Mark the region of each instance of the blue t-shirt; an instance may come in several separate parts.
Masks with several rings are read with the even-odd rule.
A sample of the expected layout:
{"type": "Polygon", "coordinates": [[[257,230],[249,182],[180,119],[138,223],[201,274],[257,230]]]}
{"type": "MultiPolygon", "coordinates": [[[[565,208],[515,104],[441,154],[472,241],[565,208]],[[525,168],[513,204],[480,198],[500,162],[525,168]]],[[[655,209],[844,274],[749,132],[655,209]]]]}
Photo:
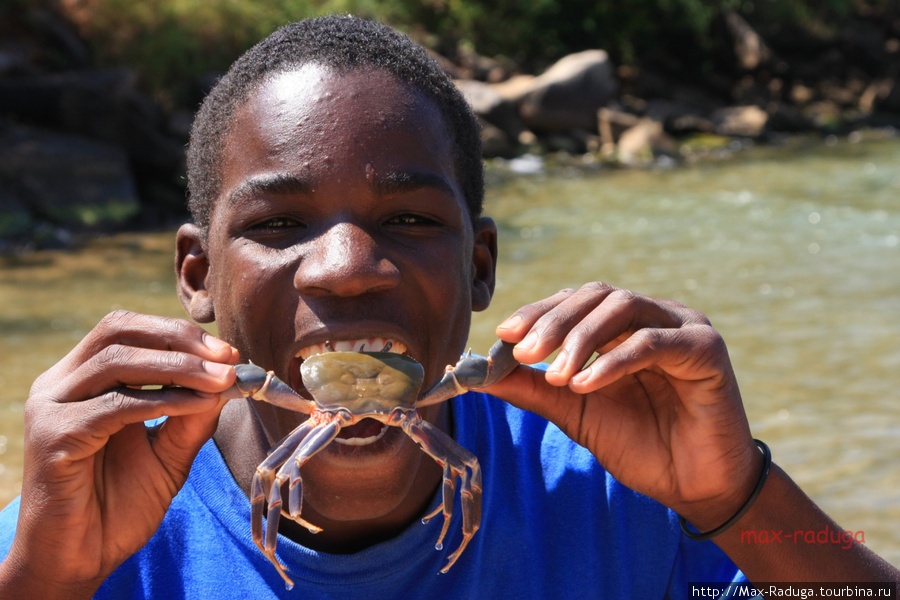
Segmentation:
{"type": "MultiPolygon", "coordinates": [[[[296,585],[288,592],[281,577],[250,539],[250,502],[236,484],[213,441],[203,447],[184,486],[152,539],[108,578],[94,598],[102,599],[259,599],[280,598],[368,600],[406,598],[410,599],[603,598],[690,598],[690,582],[744,581],[741,573],[713,543],[690,541],[681,534],[675,513],[613,480],[589,453],[547,421],[485,394],[471,392],[452,401],[453,437],[478,457],[483,469],[483,511],[481,528],[448,574],[437,573],[461,541],[459,501],[442,551],[433,548],[443,522],[440,515],[426,524],[416,521],[396,538],[347,556],[315,552],[279,535],[277,553],[296,585]]],[[[0,556],[5,556],[12,542],[19,505],[17,499],[0,514],[0,556]]],[[[437,493],[430,510],[437,507],[441,496],[437,493]]]]}

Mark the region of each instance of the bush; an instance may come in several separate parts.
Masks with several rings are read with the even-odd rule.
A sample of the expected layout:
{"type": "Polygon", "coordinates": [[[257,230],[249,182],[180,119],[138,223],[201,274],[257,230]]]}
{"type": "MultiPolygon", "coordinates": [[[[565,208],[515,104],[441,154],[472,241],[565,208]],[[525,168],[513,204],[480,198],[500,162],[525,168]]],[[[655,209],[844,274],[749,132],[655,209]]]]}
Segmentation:
{"type": "MultiPolygon", "coordinates": [[[[736,10],[758,25],[775,21],[826,26],[851,15],[859,3],[854,0],[660,0],[528,0],[493,0],[266,0],[160,0],[136,2],[132,0],[59,0],[59,7],[88,40],[100,65],[130,65],[141,73],[147,86],[170,103],[194,102],[197,98],[196,82],[203,74],[223,72],[241,52],[283,23],[333,12],[349,13],[386,22],[410,34],[415,39],[450,57],[463,44],[486,56],[507,56],[527,71],[535,72],[566,54],[589,48],[607,49],[617,64],[639,64],[680,51],[702,55],[711,51],[710,26],[723,11],[736,10]]],[[[892,0],[869,0],[870,7],[887,6],[892,0]]]]}

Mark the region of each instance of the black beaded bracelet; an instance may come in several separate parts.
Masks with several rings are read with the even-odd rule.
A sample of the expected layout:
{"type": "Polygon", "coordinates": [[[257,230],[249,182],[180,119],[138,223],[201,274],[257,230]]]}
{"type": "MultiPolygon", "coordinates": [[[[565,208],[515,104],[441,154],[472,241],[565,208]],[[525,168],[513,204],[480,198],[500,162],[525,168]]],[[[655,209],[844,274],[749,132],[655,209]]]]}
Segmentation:
{"type": "Polygon", "coordinates": [[[685,536],[692,540],[699,541],[703,541],[708,540],[724,532],[736,523],[751,507],[761,492],[767,479],[770,469],[772,461],[771,450],[765,443],[758,439],[753,440],[763,453],[764,457],[764,463],[762,471],[755,488],[743,506],[729,519],[724,523],[714,529],[704,533],[691,531],[686,520],[681,516],[679,516],[679,522],[681,529],[685,536]]]}

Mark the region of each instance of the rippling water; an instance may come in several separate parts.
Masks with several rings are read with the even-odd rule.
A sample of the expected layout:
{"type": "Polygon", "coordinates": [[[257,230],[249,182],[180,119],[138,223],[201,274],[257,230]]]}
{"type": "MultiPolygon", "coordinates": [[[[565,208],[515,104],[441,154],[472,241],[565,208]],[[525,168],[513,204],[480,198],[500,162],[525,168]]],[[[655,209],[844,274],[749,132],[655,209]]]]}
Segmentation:
{"type": "MultiPolygon", "coordinates": [[[[484,351],[493,340],[493,326],[521,305],[590,280],[601,280],[645,294],[672,298],[705,312],[728,342],[755,435],[771,443],[775,459],[846,529],[863,533],[867,544],[895,564],[900,564],[900,242],[900,141],[877,139],[854,144],[842,139],[833,144],[752,150],[735,161],[654,172],[558,167],[537,175],[513,176],[502,164],[491,168],[487,210],[497,220],[501,234],[501,263],[494,305],[475,319],[471,346],[484,351]]],[[[20,490],[22,462],[21,424],[23,404],[33,379],[61,358],[104,314],[116,308],[176,316],[184,315],[175,297],[172,270],[172,232],[104,239],[76,253],[43,253],[0,263],[0,357],[0,503],[10,500],[20,490]]]]}

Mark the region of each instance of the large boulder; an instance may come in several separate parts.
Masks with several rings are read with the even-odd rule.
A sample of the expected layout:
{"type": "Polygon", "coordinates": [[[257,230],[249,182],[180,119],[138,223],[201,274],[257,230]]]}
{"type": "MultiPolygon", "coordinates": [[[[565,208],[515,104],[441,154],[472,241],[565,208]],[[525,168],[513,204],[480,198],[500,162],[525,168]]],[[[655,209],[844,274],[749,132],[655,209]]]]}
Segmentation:
{"type": "Polygon", "coordinates": [[[41,222],[72,230],[112,226],[124,222],[136,215],[140,209],[127,155],[122,149],[113,145],[67,134],[53,133],[34,128],[0,123],[0,183],[5,191],[0,197],[0,210],[12,218],[4,220],[1,235],[19,236],[25,226],[41,222]]]}
{"type": "Polygon", "coordinates": [[[597,111],[615,98],[619,89],[612,64],[604,50],[589,50],[565,56],[542,74],[531,80],[519,99],[519,112],[527,128],[540,133],[563,132],[579,129],[595,132],[597,128],[597,111]]]}
{"type": "Polygon", "coordinates": [[[61,131],[118,145],[125,149],[136,166],[158,172],[180,170],[184,154],[183,147],[185,140],[174,139],[166,130],[167,122],[163,111],[157,103],[139,91],[135,73],[125,69],[99,71],[86,70],[52,74],[36,74],[20,77],[0,78],[0,113],[23,123],[61,131]]]}

